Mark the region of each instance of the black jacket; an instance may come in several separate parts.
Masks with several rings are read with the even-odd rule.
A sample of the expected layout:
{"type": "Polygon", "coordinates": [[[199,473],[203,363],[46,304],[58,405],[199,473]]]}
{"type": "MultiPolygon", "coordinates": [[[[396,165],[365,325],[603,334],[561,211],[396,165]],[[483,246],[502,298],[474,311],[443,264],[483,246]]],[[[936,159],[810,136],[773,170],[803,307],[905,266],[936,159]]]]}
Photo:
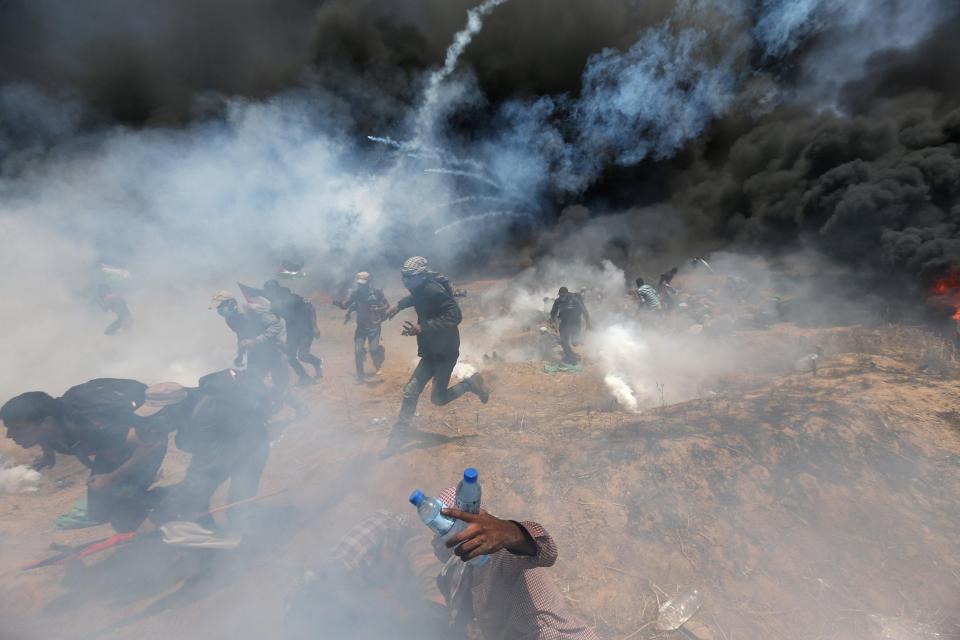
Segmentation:
{"type": "Polygon", "coordinates": [[[389,304],[381,289],[374,288],[368,287],[354,289],[345,301],[338,302],[337,305],[349,312],[356,312],[357,326],[358,330],[366,331],[378,328],[383,322],[383,314],[389,308],[389,304]]]}
{"type": "Polygon", "coordinates": [[[287,287],[281,287],[276,295],[269,299],[271,306],[271,312],[283,319],[285,323],[287,335],[311,335],[314,331],[316,320],[316,312],[312,304],[301,296],[292,292],[287,287]]]}
{"type": "Polygon", "coordinates": [[[416,310],[421,331],[417,338],[419,357],[433,360],[456,360],[459,355],[460,338],[458,326],[462,320],[462,313],[450,290],[435,279],[428,282],[397,303],[400,310],[413,306],[416,310]]]}
{"type": "Polygon", "coordinates": [[[561,294],[555,301],[551,311],[551,320],[556,320],[558,315],[561,323],[565,324],[570,323],[578,325],[583,317],[589,323],[589,316],[582,298],[575,294],[568,293],[566,294],[561,294]]]}

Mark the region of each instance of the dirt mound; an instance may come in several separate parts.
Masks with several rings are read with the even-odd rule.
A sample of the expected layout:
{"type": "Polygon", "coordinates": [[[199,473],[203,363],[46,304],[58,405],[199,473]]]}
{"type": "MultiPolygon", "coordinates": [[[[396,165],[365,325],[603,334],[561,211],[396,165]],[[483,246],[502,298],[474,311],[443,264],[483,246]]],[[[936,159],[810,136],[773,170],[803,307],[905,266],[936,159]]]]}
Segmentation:
{"type": "MultiPolygon", "coordinates": [[[[960,420],[955,356],[940,339],[906,328],[815,331],[784,325],[731,338],[755,345],[791,345],[785,354],[823,347],[817,371],[796,373],[785,357],[780,368],[732,375],[701,398],[632,415],[616,410],[603,383],[602,371],[588,361],[584,373],[547,375],[538,362],[498,362],[486,371],[494,393],[486,407],[472,397],[441,408],[422,403],[418,428],[433,434],[395,456],[380,458],[399,401],[398,390],[412,367],[414,345],[386,325],[387,365],[382,383],[351,385],[351,330],[333,310],[324,312],[326,379],[304,394],[315,412],[305,420],[277,424],[263,491],[287,486],[291,490],[268,504],[297,508],[293,524],[278,523],[244,553],[225,556],[200,578],[171,558],[158,568],[145,548],[123,551],[90,564],[84,579],[69,579],[60,567],[19,574],[17,565],[43,555],[50,539],[66,544],[104,536],[104,531],[53,532],[50,522],[82,494],[84,470],[62,461],[33,495],[0,496],[0,618],[7,637],[131,638],[272,637],[298,577],[363,513],[373,508],[405,509],[404,497],[415,485],[434,492],[451,483],[468,463],[482,470],[487,507],[505,517],[529,517],[544,523],[559,541],[560,559],[554,574],[570,604],[606,638],[653,638],[657,604],[687,585],[699,585],[706,597],[693,629],[701,638],[872,638],[871,614],[927,620],[948,637],[957,635],[956,595],[960,586],[960,420]]],[[[164,469],[166,484],[176,479],[186,458],[175,452],[164,469]]],[[[1,446],[23,462],[29,454],[1,446]]]]}

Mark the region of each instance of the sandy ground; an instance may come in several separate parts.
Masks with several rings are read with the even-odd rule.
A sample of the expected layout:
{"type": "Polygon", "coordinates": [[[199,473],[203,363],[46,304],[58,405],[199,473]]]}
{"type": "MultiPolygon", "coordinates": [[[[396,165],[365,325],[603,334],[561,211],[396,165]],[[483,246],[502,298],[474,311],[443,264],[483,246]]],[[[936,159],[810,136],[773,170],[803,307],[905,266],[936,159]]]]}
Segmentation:
{"type": "MultiPolygon", "coordinates": [[[[421,402],[419,429],[435,434],[386,459],[380,455],[399,404],[399,390],[414,365],[415,344],[399,335],[399,321],[384,327],[388,358],[382,383],[352,384],[352,327],[342,327],[342,311],[321,307],[324,338],[315,349],[325,358],[326,379],[302,394],[313,410],[308,419],[279,421],[262,491],[287,490],[265,501],[278,514],[249,545],[249,552],[215,556],[211,571],[198,571],[197,557],[184,557],[152,544],[134,545],[96,557],[80,572],[56,567],[21,573],[19,565],[47,555],[50,542],[70,544],[110,535],[106,527],[69,532],[54,531],[51,521],[81,496],[86,473],[79,464],[63,458],[35,494],[0,495],[0,638],[271,638],[302,572],[317,563],[345,530],[369,508],[409,509],[405,498],[414,486],[433,492],[453,483],[468,463],[481,469],[486,506],[501,516],[542,521],[559,542],[560,560],[553,573],[571,607],[592,624],[603,638],[654,638],[657,603],[692,585],[703,589],[706,602],[689,627],[699,639],[880,638],[871,613],[927,621],[947,637],[960,637],[960,417],[955,358],[941,340],[908,328],[805,330],[786,325],[721,339],[753,344],[825,344],[818,375],[751,370],[717,381],[716,391],[702,398],[629,415],[612,407],[595,362],[579,374],[546,375],[538,362],[497,363],[489,373],[494,396],[486,407],[471,395],[443,409],[421,402]]],[[[189,458],[172,449],[161,482],[175,483],[189,458]]],[[[0,453],[25,462],[34,456],[3,440],[0,453]]],[[[472,303],[467,299],[463,337],[470,339],[472,303]]]]}

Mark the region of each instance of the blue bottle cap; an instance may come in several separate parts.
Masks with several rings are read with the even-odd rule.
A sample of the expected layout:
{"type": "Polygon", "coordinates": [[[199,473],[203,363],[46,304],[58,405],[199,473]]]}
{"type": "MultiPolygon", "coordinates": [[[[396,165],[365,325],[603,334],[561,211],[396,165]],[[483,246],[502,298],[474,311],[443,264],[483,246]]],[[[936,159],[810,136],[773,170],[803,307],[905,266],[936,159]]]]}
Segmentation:
{"type": "Polygon", "coordinates": [[[464,470],[463,476],[463,480],[468,483],[473,483],[477,482],[478,478],[478,473],[477,468],[469,467],[464,470]]]}
{"type": "Polygon", "coordinates": [[[411,494],[409,498],[410,503],[415,506],[419,507],[424,498],[424,493],[418,489],[411,494]]]}

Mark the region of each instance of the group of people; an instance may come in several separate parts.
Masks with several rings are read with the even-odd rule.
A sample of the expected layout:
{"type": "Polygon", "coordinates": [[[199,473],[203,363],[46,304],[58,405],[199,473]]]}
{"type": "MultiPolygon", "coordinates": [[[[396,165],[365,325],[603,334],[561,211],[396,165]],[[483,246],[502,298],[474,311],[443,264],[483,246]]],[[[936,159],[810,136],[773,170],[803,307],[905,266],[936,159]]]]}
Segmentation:
{"type": "MultiPolygon", "coordinates": [[[[108,522],[119,532],[133,531],[175,520],[189,520],[212,526],[209,501],[219,486],[229,481],[228,504],[245,503],[256,495],[269,452],[268,422],[288,399],[285,366],[290,363],[306,385],[321,377],[322,363],[309,352],[317,321],[311,304],[274,282],[268,282],[242,305],[228,291],[217,292],[212,305],[237,335],[236,367],[204,375],[193,388],[169,381],[150,386],[135,380],[100,378],[75,386],[57,399],[39,390],[21,394],[0,406],[0,416],[10,437],[23,448],[40,447],[36,468],[53,467],[59,454],[73,456],[91,470],[87,485],[87,515],[92,523],[108,522]],[[175,447],[192,455],[183,481],[167,487],[154,486],[172,434],[175,447]],[[308,378],[300,361],[313,365],[315,376],[308,378]]],[[[470,626],[484,638],[542,637],[563,640],[595,640],[595,634],[568,612],[564,598],[546,572],[558,557],[554,541],[540,523],[499,519],[489,513],[467,514],[454,509],[454,487],[439,494],[447,516],[466,523],[458,534],[445,540],[432,537],[409,516],[384,511],[373,513],[346,534],[330,559],[298,594],[289,611],[286,632],[290,638],[315,637],[319,629],[335,629],[348,624],[353,638],[379,637],[466,638],[470,626]],[[368,598],[373,588],[383,595],[393,580],[397,588],[385,597],[417,603],[400,609],[375,605],[372,615],[368,598]],[[465,562],[483,554],[491,560],[477,567],[465,562]],[[423,588],[411,591],[409,580],[423,588]]],[[[357,380],[363,380],[367,348],[378,374],[386,355],[380,343],[381,324],[412,307],[417,317],[403,322],[402,335],[416,337],[420,361],[402,391],[399,419],[390,435],[389,450],[411,436],[418,398],[430,381],[432,403],[443,406],[470,392],[486,404],[490,395],[479,373],[451,386],[449,381],[459,356],[461,312],[448,279],[430,269],[426,259],[414,256],[404,262],[400,276],[409,294],[391,307],[365,271],[356,275],[354,292],[337,304],[357,317],[355,347],[357,380]]],[[[582,300],[562,291],[563,302],[553,305],[571,343],[580,336],[571,323],[578,313],[590,321],[582,300]]],[[[231,522],[242,528],[254,505],[229,510],[231,522]]]]}
{"type": "MultiPolygon", "coordinates": [[[[577,292],[572,292],[564,285],[559,290],[556,299],[544,298],[544,304],[549,305],[549,324],[556,329],[556,334],[550,334],[548,326],[541,326],[542,337],[551,337],[560,344],[563,352],[562,362],[567,365],[577,365],[581,359],[573,347],[581,344],[583,327],[591,328],[590,315],[586,305],[586,289],[581,289],[577,292]]],[[[661,274],[656,288],[645,282],[642,277],[636,277],[635,287],[631,292],[643,321],[653,321],[676,306],[678,291],[671,284],[679,269],[675,267],[661,274]]],[[[541,348],[541,353],[547,355],[553,348],[541,348]]],[[[546,346],[551,347],[557,342],[548,342],[546,346]]]]}
{"type": "Polygon", "coordinates": [[[250,372],[227,369],[201,377],[196,388],[187,388],[173,381],[150,386],[136,380],[107,378],[95,379],[70,388],[59,399],[39,390],[18,395],[0,407],[0,416],[7,430],[7,436],[23,448],[40,447],[42,453],[33,464],[37,470],[55,466],[58,454],[76,457],[90,472],[82,518],[87,526],[109,522],[118,533],[137,530],[149,518],[155,525],[174,519],[194,520],[205,516],[211,496],[221,484],[230,480],[229,501],[239,501],[256,495],[269,448],[266,425],[274,410],[273,396],[258,377],[250,372]],[[184,480],[173,486],[154,487],[166,454],[171,433],[178,448],[192,455],[184,480]]]}

